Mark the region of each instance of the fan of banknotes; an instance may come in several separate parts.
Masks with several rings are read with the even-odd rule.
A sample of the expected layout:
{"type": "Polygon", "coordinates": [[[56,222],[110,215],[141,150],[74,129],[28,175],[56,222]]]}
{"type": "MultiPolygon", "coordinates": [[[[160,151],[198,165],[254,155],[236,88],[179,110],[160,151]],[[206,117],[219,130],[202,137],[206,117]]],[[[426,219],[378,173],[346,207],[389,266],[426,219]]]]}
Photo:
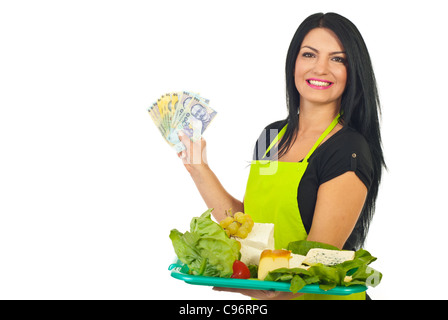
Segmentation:
{"type": "Polygon", "coordinates": [[[163,95],[147,109],[155,124],[168,144],[178,152],[185,150],[185,145],[178,139],[178,133],[181,129],[194,142],[201,138],[202,134],[216,115],[216,111],[209,107],[209,100],[202,97],[198,94],[186,91],[168,93],[163,95]]]}

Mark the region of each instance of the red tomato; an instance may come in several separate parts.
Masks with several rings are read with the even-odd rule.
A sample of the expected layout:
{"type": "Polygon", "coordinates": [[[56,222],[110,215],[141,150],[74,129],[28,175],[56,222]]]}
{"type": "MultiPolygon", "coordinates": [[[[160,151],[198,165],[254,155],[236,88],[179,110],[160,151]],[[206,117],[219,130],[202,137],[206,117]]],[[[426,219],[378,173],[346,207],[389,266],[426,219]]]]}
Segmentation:
{"type": "Polygon", "coordinates": [[[250,272],[248,267],[242,262],[238,260],[235,260],[233,264],[233,273],[231,277],[231,278],[246,279],[250,278],[250,272]]]}

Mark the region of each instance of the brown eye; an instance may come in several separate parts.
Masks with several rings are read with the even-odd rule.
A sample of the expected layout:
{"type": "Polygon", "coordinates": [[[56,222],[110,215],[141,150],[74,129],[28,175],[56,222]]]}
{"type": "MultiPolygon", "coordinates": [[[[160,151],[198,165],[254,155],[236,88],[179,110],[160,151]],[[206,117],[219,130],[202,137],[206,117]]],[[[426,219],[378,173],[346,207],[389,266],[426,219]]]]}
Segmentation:
{"type": "Polygon", "coordinates": [[[345,64],[346,61],[345,58],[341,57],[333,57],[332,59],[333,61],[345,64]]]}
{"type": "Polygon", "coordinates": [[[309,52],[304,52],[302,55],[302,57],[309,58],[311,58],[315,56],[313,53],[309,52]]]}

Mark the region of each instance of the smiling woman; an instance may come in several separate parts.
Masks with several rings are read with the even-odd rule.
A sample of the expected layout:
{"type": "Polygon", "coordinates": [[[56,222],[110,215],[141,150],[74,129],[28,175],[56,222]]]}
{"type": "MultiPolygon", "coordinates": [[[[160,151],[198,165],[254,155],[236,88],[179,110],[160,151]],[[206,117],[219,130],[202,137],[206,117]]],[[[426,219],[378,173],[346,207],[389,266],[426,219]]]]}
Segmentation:
{"type": "MultiPolygon", "coordinates": [[[[297,143],[298,136],[307,124],[312,122],[302,120],[313,118],[324,110],[332,109],[334,113],[340,113],[340,120],[332,134],[336,134],[339,128],[352,129],[364,139],[363,145],[368,144],[368,162],[361,159],[365,157],[361,153],[349,152],[360,149],[349,146],[355,139],[344,140],[344,145],[338,148],[338,153],[345,148],[351,157],[351,163],[357,162],[358,170],[354,171],[369,188],[362,211],[352,233],[346,242],[346,246],[359,247],[363,245],[374,210],[383,168],[385,164],[382,149],[378,115],[380,111],[380,106],[375,77],[368,50],[362,36],[356,26],[346,18],[335,13],[319,13],[310,16],[303,21],[294,35],[289,46],[285,68],[288,116],[284,123],[288,124],[277,148],[279,158],[287,156],[297,143]],[[335,83],[327,86],[328,90],[316,89],[315,79],[335,83]],[[370,163],[368,173],[361,174],[360,166],[370,163]],[[328,107],[331,101],[335,101],[337,105],[328,107]],[[333,90],[338,92],[333,95],[333,90]]],[[[273,138],[265,135],[268,141],[262,141],[264,145],[273,138]]],[[[266,128],[268,132],[275,127],[271,125],[266,128]]],[[[314,204],[309,210],[314,211],[314,204]]],[[[306,224],[311,225],[311,220],[306,224]]]]}
{"type": "MultiPolygon", "coordinates": [[[[298,28],[292,40],[287,55],[286,68],[287,118],[267,125],[256,143],[243,202],[234,198],[223,187],[206,162],[204,139],[194,143],[185,136],[179,137],[187,148],[180,156],[208,207],[213,209],[214,218],[219,221],[225,217],[224,211],[230,208],[250,214],[254,222],[274,224],[275,249],[287,248],[290,242],[306,239],[326,243],[342,249],[355,250],[363,245],[373,213],[384,161],[382,153],[378,116],[379,106],[375,80],[367,49],[361,36],[356,28],[349,20],[335,13],[321,14],[309,16],[298,28]],[[191,161],[195,154],[202,155],[200,163],[191,161]]],[[[299,299],[310,300],[335,298],[329,295],[298,294],[222,288],[221,290],[236,292],[262,299],[299,299]]],[[[344,299],[366,299],[366,293],[349,295],[344,299]]]]}

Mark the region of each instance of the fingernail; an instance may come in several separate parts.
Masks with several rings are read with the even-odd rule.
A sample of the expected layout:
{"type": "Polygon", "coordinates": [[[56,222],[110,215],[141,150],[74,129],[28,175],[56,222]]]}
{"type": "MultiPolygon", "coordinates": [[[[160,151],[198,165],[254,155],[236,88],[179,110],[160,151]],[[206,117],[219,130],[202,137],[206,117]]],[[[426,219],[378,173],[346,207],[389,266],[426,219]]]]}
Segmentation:
{"type": "Polygon", "coordinates": [[[183,159],[187,156],[186,155],[185,151],[182,151],[181,153],[181,157],[180,155],[181,159],[183,159]]]}
{"type": "Polygon", "coordinates": [[[183,131],[179,131],[178,134],[179,136],[183,137],[184,135],[183,131]]]}

